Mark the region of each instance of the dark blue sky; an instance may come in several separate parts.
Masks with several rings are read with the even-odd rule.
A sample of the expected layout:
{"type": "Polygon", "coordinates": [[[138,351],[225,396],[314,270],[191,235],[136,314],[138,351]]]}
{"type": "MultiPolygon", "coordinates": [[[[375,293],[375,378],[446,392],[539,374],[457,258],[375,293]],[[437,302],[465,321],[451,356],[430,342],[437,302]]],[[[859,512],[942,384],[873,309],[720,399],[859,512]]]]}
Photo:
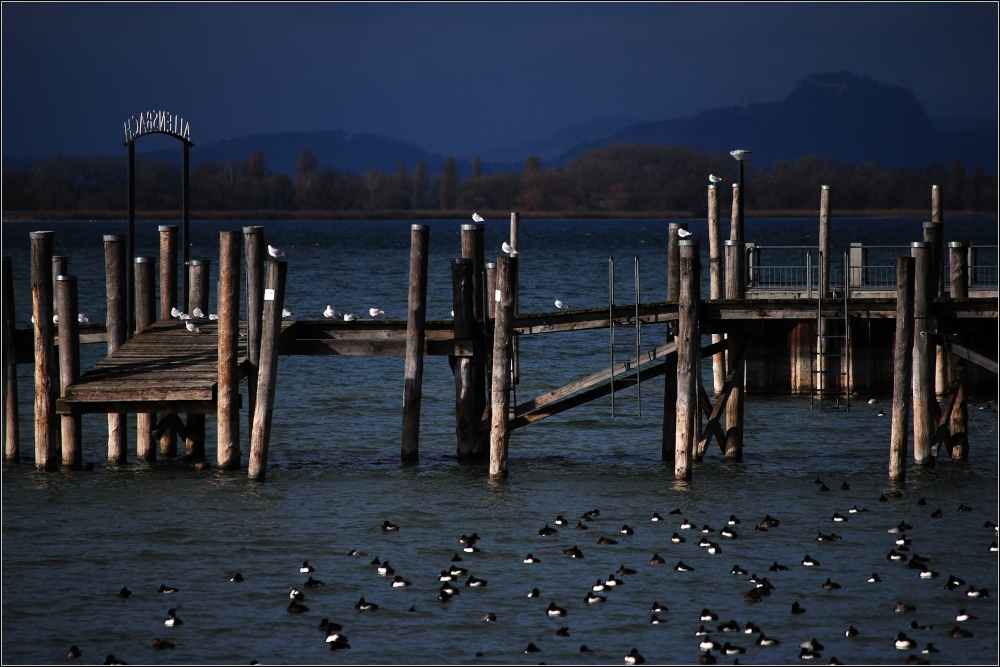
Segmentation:
{"type": "Polygon", "coordinates": [[[378,133],[416,143],[430,151],[466,157],[497,146],[514,146],[538,139],[567,126],[605,116],[628,116],[645,121],[675,118],[713,107],[782,100],[800,78],[820,71],[849,71],[908,88],[934,118],[997,118],[998,3],[552,3],[308,3],[2,3],[2,143],[5,156],[113,154],[122,149],[124,120],[146,110],[166,110],[188,119],[195,144],[258,133],[338,129],[378,133]]]}

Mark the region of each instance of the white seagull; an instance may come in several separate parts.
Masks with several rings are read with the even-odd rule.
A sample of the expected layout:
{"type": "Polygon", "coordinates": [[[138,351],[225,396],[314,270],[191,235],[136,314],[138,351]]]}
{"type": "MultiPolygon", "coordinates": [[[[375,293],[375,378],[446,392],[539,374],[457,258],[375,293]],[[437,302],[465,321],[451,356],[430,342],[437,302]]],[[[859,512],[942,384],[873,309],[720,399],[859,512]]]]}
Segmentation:
{"type": "Polygon", "coordinates": [[[294,315],[287,309],[283,308],[282,313],[282,318],[285,319],[290,318],[294,315]]]}
{"type": "Polygon", "coordinates": [[[78,322],[81,323],[89,323],[90,321],[88,317],[84,314],[79,312],[78,317],[78,322]]]}
{"type": "Polygon", "coordinates": [[[519,255],[518,251],[513,248],[510,243],[505,241],[502,245],[502,249],[507,255],[512,257],[519,255]]]}
{"type": "Polygon", "coordinates": [[[53,315],[53,323],[58,324],[59,320],[59,318],[58,314],[54,314],[56,315],[53,315]]]}
{"type": "Polygon", "coordinates": [[[373,319],[385,314],[385,311],[381,309],[373,307],[369,309],[369,314],[373,319]]]}
{"type": "Polygon", "coordinates": [[[562,301],[558,299],[556,299],[554,303],[554,304],[557,308],[558,309],[569,309],[570,307],[569,305],[562,301]]]}
{"type": "Polygon", "coordinates": [[[205,318],[205,315],[203,311],[199,307],[195,307],[192,311],[192,316],[196,318],[203,319],[205,318]]]}
{"type": "Polygon", "coordinates": [[[692,232],[682,228],[678,228],[677,233],[679,238],[686,238],[692,236],[692,232]]]}
{"type": "Polygon", "coordinates": [[[212,321],[217,321],[219,318],[218,314],[213,313],[208,314],[208,319],[212,321]]]}
{"type": "Polygon", "coordinates": [[[351,322],[356,320],[359,319],[359,316],[355,314],[349,313],[345,313],[343,316],[344,321],[347,322],[351,322]]]}
{"type": "Polygon", "coordinates": [[[476,212],[472,213],[472,218],[475,222],[479,223],[480,222],[484,222],[484,218],[481,216],[476,212]]]}
{"type": "Polygon", "coordinates": [[[171,311],[171,316],[174,318],[181,318],[181,317],[184,313],[175,307],[172,307],[170,313],[171,311]]]}
{"type": "Polygon", "coordinates": [[[722,181],[723,179],[713,174],[709,174],[709,179],[712,184],[716,184],[722,181]]]}
{"type": "Polygon", "coordinates": [[[199,333],[200,329],[194,322],[188,321],[186,325],[187,330],[192,333],[199,333]]]}
{"type": "Polygon", "coordinates": [[[282,250],[268,244],[268,252],[271,257],[276,258],[282,258],[287,257],[287,253],[282,250]]]}
{"type": "Polygon", "coordinates": [[[323,312],[324,317],[332,319],[338,317],[339,313],[333,309],[329,304],[323,312]]]}

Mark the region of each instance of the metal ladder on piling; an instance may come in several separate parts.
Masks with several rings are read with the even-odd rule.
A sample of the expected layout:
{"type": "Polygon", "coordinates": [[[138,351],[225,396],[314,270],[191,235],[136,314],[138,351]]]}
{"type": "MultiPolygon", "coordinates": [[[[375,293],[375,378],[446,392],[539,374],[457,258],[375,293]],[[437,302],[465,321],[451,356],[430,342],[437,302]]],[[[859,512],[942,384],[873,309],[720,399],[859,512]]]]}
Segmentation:
{"type": "MultiPolygon", "coordinates": [[[[610,338],[609,342],[611,377],[611,409],[612,417],[627,416],[641,417],[642,405],[641,380],[638,371],[638,362],[634,365],[627,363],[631,359],[638,360],[641,352],[641,322],[639,316],[640,293],[639,258],[637,255],[634,259],[634,322],[632,326],[617,323],[614,316],[615,302],[615,273],[614,258],[609,256],[609,324],[610,338]],[[634,398],[626,393],[625,400],[635,400],[636,410],[635,414],[623,412],[616,402],[621,403],[616,397],[615,364],[625,362],[625,368],[619,371],[619,375],[635,373],[635,379],[626,381],[618,380],[619,384],[624,382],[635,387],[634,398]]],[[[625,388],[616,390],[620,393],[625,388]]]]}
{"type": "Polygon", "coordinates": [[[843,294],[839,299],[835,289],[829,303],[824,310],[824,293],[818,291],[817,310],[817,330],[814,338],[815,346],[811,355],[811,410],[818,406],[820,411],[850,411],[850,327],[848,306],[850,297],[849,272],[849,258],[845,252],[842,290],[843,294]]]}

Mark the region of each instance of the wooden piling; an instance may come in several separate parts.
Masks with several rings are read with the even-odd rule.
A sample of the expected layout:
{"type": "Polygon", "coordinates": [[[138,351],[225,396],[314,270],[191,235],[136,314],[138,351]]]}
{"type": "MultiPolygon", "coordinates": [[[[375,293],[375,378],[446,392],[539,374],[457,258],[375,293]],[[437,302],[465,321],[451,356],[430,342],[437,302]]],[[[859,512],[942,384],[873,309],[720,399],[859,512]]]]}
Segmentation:
{"type": "Polygon", "coordinates": [[[665,370],[664,374],[665,382],[663,405],[662,433],[661,446],[661,460],[665,462],[671,462],[675,461],[677,423],[676,411],[677,405],[677,355],[670,355],[664,362],[665,370]]]}
{"type": "MultiPolygon", "coordinates": [[[[714,300],[724,298],[724,254],[718,204],[718,186],[713,183],[708,185],[708,212],[707,217],[709,241],[710,271],[710,299],[714,300]]],[[[726,354],[713,355],[713,388],[715,394],[720,394],[725,383],[726,369],[726,354]]],[[[712,343],[719,343],[723,338],[723,334],[712,334],[712,343]]]]}
{"type": "Polygon", "coordinates": [[[58,314],[58,296],[55,291],[55,285],[57,277],[61,275],[69,275],[69,256],[53,256],[52,261],[53,300],[53,312],[58,314]]]}
{"type": "Polygon", "coordinates": [[[932,185],[932,200],[931,223],[935,225],[933,236],[932,259],[935,269],[935,280],[933,293],[936,297],[944,295],[945,279],[943,273],[944,247],[944,232],[943,205],[942,192],[938,185],[932,185]]]}
{"type": "MultiPolygon", "coordinates": [[[[67,389],[80,375],[80,343],[78,313],[78,288],[76,276],[61,275],[56,278],[55,289],[57,298],[60,370],[60,396],[64,397],[67,389]]],[[[82,467],[81,428],[81,415],[65,414],[61,416],[61,463],[64,468],[77,470],[82,467]]]]}
{"type": "Polygon", "coordinates": [[[691,469],[692,455],[697,442],[700,419],[698,381],[700,374],[700,337],[698,321],[700,278],[699,242],[692,240],[680,241],[680,286],[678,302],[677,374],[676,425],[674,469],[675,480],[691,480],[691,469]]]}
{"type": "Polygon", "coordinates": [[[19,415],[15,334],[16,336],[16,316],[13,279],[12,259],[5,255],[2,260],[2,282],[3,352],[4,438],[5,461],[12,463],[19,462],[19,415]]]}
{"type": "Polygon", "coordinates": [[[820,256],[819,275],[819,292],[822,298],[829,296],[830,288],[831,242],[830,185],[821,185],[821,192],[819,231],[819,252],[820,256]]]}
{"type": "Polygon", "coordinates": [[[509,257],[499,256],[496,263],[495,312],[491,396],[490,465],[490,479],[505,477],[507,473],[507,456],[509,440],[509,423],[510,391],[512,387],[511,367],[514,309],[514,277],[516,273],[517,257],[509,257]]]}
{"type": "Polygon", "coordinates": [[[968,423],[968,406],[965,398],[964,381],[960,380],[956,389],[956,393],[951,410],[948,415],[948,427],[950,439],[950,455],[952,460],[967,460],[969,456],[968,423]]]}
{"type": "Polygon", "coordinates": [[[727,362],[728,372],[733,378],[732,388],[725,406],[726,420],[726,429],[725,460],[730,461],[743,461],[744,435],[745,386],[746,354],[740,355],[738,350],[748,343],[747,334],[739,333],[734,333],[727,336],[728,347],[727,362]]]}
{"type": "Polygon", "coordinates": [[[243,230],[247,288],[247,383],[248,405],[248,424],[253,424],[256,401],[256,395],[260,356],[261,333],[263,305],[265,247],[263,226],[245,226],[243,230]]]}
{"type": "Polygon", "coordinates": [[[911,385],[911,368],[913,356],[914,310],[914,259],[910,257],[898,257],[897,262],[897,286],[893,378],[893,393],[891,425],[889,475],[890,481],[905,482],[905,464],[909,427],[909,417],[912,392],[911,385]]]}
{"type": "MultiPolygon", "coordinates": [[[[481,420],[488,403],[487,384],[489,369],[487,362],[489,351],[486,347],[486,314],[488,301],[486,296],[485,253],[484,241],[485,225],[480,223],[462,225],[461,238],[462,257],[472,261],[472,307],[473,327],[470,334],[473,344],[473,355],[471,361],[471,374],[473,407],[477,420],[481,420]]],[[[473,448],[481,459],[486,454],[485,431],[475,434],[476,444],[473,448]]]]}
{"type": "Polygon", "coordinates": [[[950,298],[955,299],[963,299],[968,298],[969,274],[968,268],[969,244],[961,241],[948,242],[949,254],[950,278],[950,298]]]}
{"type": "Polygon", "coordinates": [[[217,396],[217,465],[220,470],[231,470],[240,468],[239,409],[240,405],[238,392],[239,384],[237,361],[239,342],[239,330],[240,310],[239,304],[241,237],[240,232],[223,230],[220,234],[220,247],[218,301],[218,373],[217,396]]]}
{"type": "Polygon", "coordinates": [[[422,392],[422,379],[425,337],[427,274],[429,243],[429,225],[413,224],[411,228],[411,241],[404,383],[401,458],[403,462],[416,462],[419,458],[419,441],[420,407],[422,392]]]}
{"type": "MultiPolygon", "coordinates": [[[[158,229],[159,235],[159,274],[160,296],[160,319],[166,321],[172,319],[172,309],[179,307],[178,294],[178,268],[177,264],[178,256],[177,250],[178,226],[174,225],[160,225],[158,229]]],[[[177,436],[173,425],[168,421],[163,427],[159,440],[160,453],[166,457],[177,457],[177,436]]]]}
{"type": "MultiPolygon", "coordinates": [[[[106,272],[106,323],[108,356],[112,355],[127,339],[127,329],[128,325],[126,287],[126,240],[124,235],[104,235],[104,241],[106,272]]],[[[108,463],[112,465],[120,465],[127,463],[127,415],[123,413],[108,413],[108,463]]]]}
{"type": "MultiPolygon", "coordinates": [[[[134,287],[135,309],[135,333],[139,334],[156,322],[156,304],[155,269],[158,259],[154,257],[136,257],[134,261],[135,273],[134,287]]],[[[138,413],[136,419],[137,447],[137,460],[152,462],[156,460],[157,440],[153,433],[157,421],[155,413],[138,413]]]]}
{"type": "Polygon", "coordinates": [[[935,463],[932,451],[936,432],[934,378],[934,345],[930,338],[934,332],[932,316],[932,293],[933,289],[930,244],[923,242],[911,242],[911,255],[914,259],[914,327],[912,369],[914,461],[919,465],[935,463]]]}
{"type": "Polygon", "coordinates": [[[268,449],[276,385],[280,331],[287,270],[287,262],[269,258],[267,265],[267,280],[263,298],[263,313],[260,366],[257,387],[258,399],[251,431],[250,456],[248,466],[248,478],[255,481],[264,482],[266,477],[268,449]]]}
{"type": "MultiPolygon", "coordinates": [[[[943,225],[938,222],[924,222],[922,226],[923,236],[923,241],[928,244],[929,252],[929,264],[930,298],[943,295],[943,225]]],[[[933,374],[933,390],[935,395],[942,395],[946,394],[951,385],[948,371],[949,361],[949,356],[943,348],[938,351],[935,344],[932,349],[934,354],[932,370],[933,374]]]]}
{"type": "MultiPolygon", "coordinates": [[[[680,258],[679,243],[680,239],[679,230],[688,230],[688,224],[681,222],[674,222],[668,224],[668,234],[667,257],[668,266],[667,277],[667,301],[672,302],[678,301],[680,289],[680,258]]],[[[674,333],[676,336],[676,329],[674,333]]]]}
{"type": "MultiPolygon", "coordinates": [[[[512,347],[511,368],[513,385],[519,384],[520,379],[519,356],[519,335],[513,331],[512,336],[512,347]]],[[[519,212],[510,212],[510,243],[515,251],[520,252],[521,248],[519,244],[519,212]]],[[[515,317],[519,310],[519,287],[518,264],[516,261],[512,266],[512,271],[509,278],[512,283],[513,299],[513,313],[515,317]]]]}
{"type": "Polygon", "coordinates": [[[207,318],[209,305],[209,284],[211,260],[190,260],[189,272],[190,278],[190,286],[189,301],[187,305],[187,313],[193,315],[196,308],[200,309],[207,318]]]}
{"type": "Polygon", "coordinates": [[[725,254],[725,290],[724,299],[745,299],[745,288],[741,278],[743,271],[743,262],[745,251],[743,242],[730,239],[723,242],[725,254]]]}
{"type": "Polygon", "coordinates": [[[492,377],[494,337],[496,302],[495,296],[496,292],[496,262],[485,263],[485,277],[484,308],[487,312],[487,318],[484,322],[484,358],[483,363],[485,392],[483,420],[489,420],[492,400],[492,377]]]}
{"type": "MultiPolygon", "coordinates": [[[[187,313],[193,317],[195,309],[199,309],[206,317],[209,313],[209,284],[211,261],[202,259],[189,260],[188,266],[189,286],[187,313]]],[[[206,415],[198,413],[191,413],[186,416],[185,455],[188,460],[198,465],[206,461],[205,446],[206,415]]]]}
{"type": "Polygon", "coordinates": [[[58,377],[54,375],[56,364],[54,345],[52,265],[54,232],[48,231],[30,232],[31,254],[31,277],[35,367],[34,372],[35,397],[34,402],[35,436],[35,466],[41,470],[53,470],[57,468],[60,460],[56,430],[55,402],[58,389],[58,377]]]}
{"type": "Polygon", "coordinates": [[[495,313],[496,303],[495,294],[497,281],[496,278],[496,262],[485,263],[486,290],[485,291],[485,304],[487,312],[487,317],[491,319],[495,318],[495,313]]]}
{"type": "MultiPolygon", "coordinates": [[[[457,455],[460,462],[472,461],[481,456],[484,448],[476,446],[480,444],[476,437],[478,425],[484,408],[476,405],[476,393],[479,388],[475,385],[473,357],[463,356],[450,356],[449,360],[454,376],[455,388],[457,455]]],[[[474,307],[473,260],[465,258],[452,258],[451,263],[451,272],[453,292],[454,340],[467,340],[473,338],[476,328],[476,321],[473,315],[474,307]]]]}

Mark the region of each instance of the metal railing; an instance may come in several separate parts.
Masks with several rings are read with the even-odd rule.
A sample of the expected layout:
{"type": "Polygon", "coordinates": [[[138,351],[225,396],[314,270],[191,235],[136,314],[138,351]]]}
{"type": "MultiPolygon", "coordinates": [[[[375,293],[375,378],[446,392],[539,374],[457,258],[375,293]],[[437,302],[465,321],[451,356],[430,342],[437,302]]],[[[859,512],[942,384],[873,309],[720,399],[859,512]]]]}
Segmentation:
{"type": "MultiPolygon", "coordinates": [[[[805,291],[808,298],[820,283],[819,247],[815,246],[760,246],[748,243],[746,248],[747,284],[748,291],[805,291]]],[[[896,258],[910,255],[910,246],[864,246],[855,243],[847,247],[831,248],[831,257],[847,255],[846,267],[831,263],[828,283],[831,289],[843,289],[846,285],[853,291],[895,291],[897,282],[896,271],[896,258]]],[[[969,289],[998,289],[998,246],[969,246],[969,289]]],[[[946,287],[950,269],[946,252],[943,266],[946,287]]]]}

